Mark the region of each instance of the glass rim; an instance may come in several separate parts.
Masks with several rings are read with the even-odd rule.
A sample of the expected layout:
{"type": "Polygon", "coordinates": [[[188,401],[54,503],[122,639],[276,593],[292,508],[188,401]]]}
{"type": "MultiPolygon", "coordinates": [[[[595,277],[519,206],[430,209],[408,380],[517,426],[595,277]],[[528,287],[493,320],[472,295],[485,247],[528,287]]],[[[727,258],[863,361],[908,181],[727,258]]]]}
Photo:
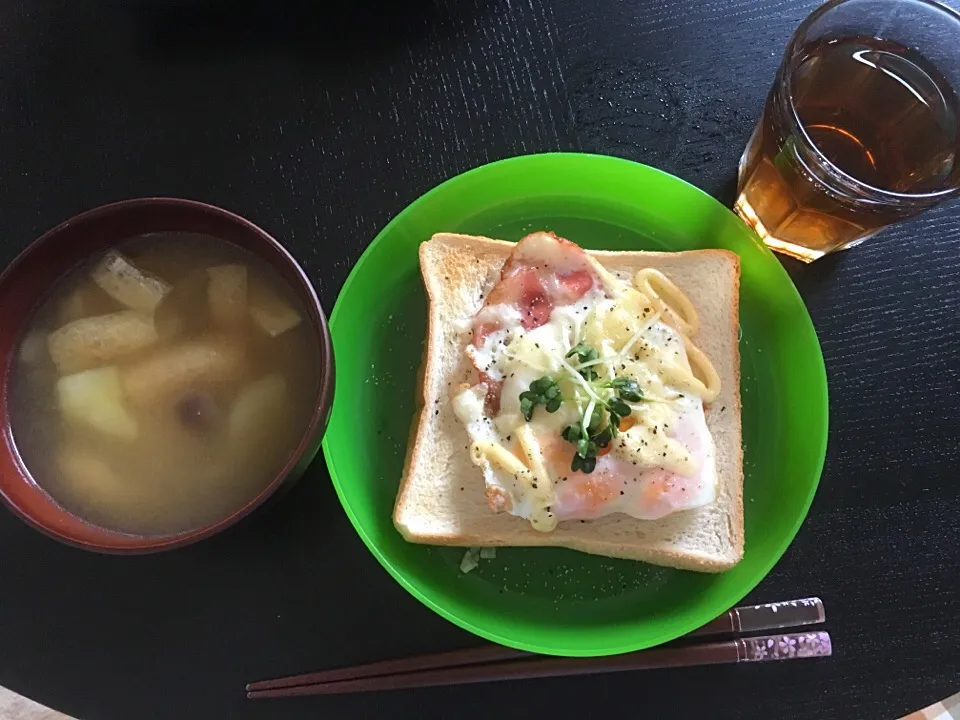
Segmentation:
{"type": "MultiPolygon", "coordinates": [[[[850,185],[876,200],[884,200],[895,203],[909,201],[937,201],[960,194],[960,184],[934,191],[921,193],[902,193],[877,187],[861,180],[845,171],[827,158],[807,132],[800,119],[793,101],[791,60],[799,44],[800,39],[814,22],[838,6],[851,2],[853,0],[829,0],[809,14],[794,31],[787,45],[781,64],[782,80],[776,84],[776,92],[787,111],[786,115],[805,146],[810,149],[820,163],[840,181],[850,185]]],[[[960,29],[960,12],[936,0],[910,0],[916,3],[940,11],[956,23],[960,29]]]]}

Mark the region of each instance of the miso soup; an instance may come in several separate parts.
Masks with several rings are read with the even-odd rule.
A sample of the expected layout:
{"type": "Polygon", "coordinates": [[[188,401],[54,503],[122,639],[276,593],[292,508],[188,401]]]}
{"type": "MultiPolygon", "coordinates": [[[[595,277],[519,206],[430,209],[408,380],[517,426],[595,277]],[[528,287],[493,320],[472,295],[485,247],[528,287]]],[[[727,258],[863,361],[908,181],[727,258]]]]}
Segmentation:
{"type": "Polygon", "coordinates": [[[22,338],[11,371],[8,402],[13,437],[21,458],[37,484],[65,509],[100,527],[138,535],[165,535],[188,531],[225,518],[251,501],[268,485],[297,446],[311,418],[320,375],[318,342],[305,307],[272,267],[241,248],[207,235],[163,233],[140,236],[96,257],[64,276],[39,307],[22,338]]]}

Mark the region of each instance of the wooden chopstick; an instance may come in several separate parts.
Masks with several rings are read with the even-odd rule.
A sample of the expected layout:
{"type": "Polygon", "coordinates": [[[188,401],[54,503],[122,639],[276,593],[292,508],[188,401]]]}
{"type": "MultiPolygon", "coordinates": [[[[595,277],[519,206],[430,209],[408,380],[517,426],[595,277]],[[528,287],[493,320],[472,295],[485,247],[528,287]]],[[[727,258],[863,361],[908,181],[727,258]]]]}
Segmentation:
{"type": "Polygon", "coordinates": [[[337,694],[469,684],[485,682],[619,672],[623,671],[745,662],[759,662],[829,656],[833,652],[828,632],[817,632],[730,639],[725,641],[694,645],[661,647],[632,653],[596,658],[568,658],[554,657],[455,667],[303,685],[273,689],[248,691],[247,697],[252,699],[263,698],[337,694]]]}
{"type": "MultiPolygon", "coordinates": [[[[522,662],[503,662],[539,657],[534,654],[492,644],[479,647],[377,662],[250,683],[246,688],[249,699],[311,694],[326,694],[490,681],[504,679],[602,672],[693,664],[706,664],[749,660],[757,638],[708,644],[668,646],[609,658],[589,658],[583,659],[557,658],[527,659],[522,662]]],[[[734,608],[689,634],[684,639],[732,633],[767,631],[824,622],[824,606],[818,597],[734,608]]],[[[783,641],[788,649],[807,636],[802,634],[761,638],[776,643],[783,641]]],[[[821,639],[829,650],[829,637],[824,633],[821,639]]]]}
{"type": "Polygon", "coordinates": [[[339,668],[250,683],[246,687],[247,691],[251,692],[349,680],[401,674],[427,670],[478,665],[490,662],[513,660],[536,656],[536,654],[494,644],[468,648],[459,650],[381,661],[350,667],[339,668]]]}

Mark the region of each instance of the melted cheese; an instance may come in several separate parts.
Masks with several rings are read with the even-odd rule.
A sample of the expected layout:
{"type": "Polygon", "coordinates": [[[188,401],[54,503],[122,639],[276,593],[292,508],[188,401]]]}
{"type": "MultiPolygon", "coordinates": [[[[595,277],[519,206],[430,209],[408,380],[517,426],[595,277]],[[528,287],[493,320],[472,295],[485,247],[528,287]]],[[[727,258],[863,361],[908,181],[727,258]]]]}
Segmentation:
{"type": "MultiPolygon", "coordinates": [[[[709,362],[683,332],[696,327],[696,313],[681,292],[661,274],[638,273],[635,288],[602,271],[602,289],[593,289],[577,302],[553,308],[548,323],[527,331],[521,326],[519,310],[507,304],[485,307],[473,322],[496,328],[484,336],[479,347],[469,346],[466,351],[474,365],[494,381],[502,381],[499,414],[494,419],[485,415],[485,384],[461,390],[454,399],[454,410],[473,441],[472,458],[482,468],[488,489],[504,500],[504,510],[528,519],[537,530],[551,531],[559,520],[597,517],[617,511],[648,519],[712,502],[717,492],[714,447],[705,420],[702,401],[715,397],[719,381],[709,362]],[[630,427],[623,429],[589,475],[569,470],[575,446],[559,437],[562,429],[597,404],[596,387],[585,382],[567,353],[581,341],[596,349],[600,357],[591,364],[603,382],[618,377],[634,378],[642,390],[645,400],[631,404],[630,427]],[[554,414],[538,406],[528,423],[521,414],[519,395],[546,374],[558,381],[564,402],[554,414]],[[697,366],[691,369],[691,347],[697,366]]],[[[548,241],[524,248],[523,260],[547,261],[551,251],[548,241]]],[[[567,255],[550,267],[560,272],[575,268],[567,255]]]]}
{"type": "Polygon", "coordinates": [[[499,304],[486,307],[480,312],[474,322],[475,326],[488,324],[497,328],[484,337],[479,347],[471,343],[467,346],[466,353],[477,368],[486,373],[494,380],[503,380],[501,361],[504,348],[522,331],[520,312],[512,305],[499,304]]]}

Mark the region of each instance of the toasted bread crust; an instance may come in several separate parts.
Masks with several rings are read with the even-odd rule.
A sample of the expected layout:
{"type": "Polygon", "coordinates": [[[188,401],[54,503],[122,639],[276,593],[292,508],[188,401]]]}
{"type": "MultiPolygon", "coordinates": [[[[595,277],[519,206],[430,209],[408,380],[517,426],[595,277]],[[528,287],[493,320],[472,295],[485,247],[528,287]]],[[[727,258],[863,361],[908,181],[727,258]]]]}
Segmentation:
{"type": "Polygon", "coordinates": [[[743,555],[743,492],[738,335],[740,258],[725,250],[703,250],[678,253],[587,251],[610,271],[629,274],[644,266],[658,267],[679,284],[689,294],[700,283],[714,284],[727,305],[721,308],[702,308],[713,298],[709,295],[696,305],[724,322],[700,331],[697,339],[709,341],[723,386],[720,397],[706,411],[707,421],[719,450],[721,485],[716,509],[687,511],[656,521],[642,521],[619,515],[585,523],[567,522],[551,533],[535,532],[526,520],[490,511],[481,472],[475,467],[433,458],[439,439],[452,451],[469,455],[465,430],[450,415],[438,419],[431,406],[445,407],[438,388],[451,388],[463,380],[452,365],[452,352],[462,356],[469,335],[451,330],[453,306],[469,320],[481,305],[480,295],[491,287],[515,244],[483,237],[441,234],[420,245],[420,265],[428,300],[428,329],[416,398],[418,406],[411,431],[404,472],[394,511],[394,523],[403,536],[411,542],[459,546],[558,546],[606,556],[627,558],[702,572],[719,572],[734,566],[743,555]],[[456,464],[456,477],[438,478],[429,465],[439,465],[445,473],[456,464]],[[435,485],[457,490],[454,497],[437,499],[435,485]],[[469,299],[468,290],[479,289],[478,297],[469,299]],[[701,543],[698,532],[707,538],[701,543]]]}

